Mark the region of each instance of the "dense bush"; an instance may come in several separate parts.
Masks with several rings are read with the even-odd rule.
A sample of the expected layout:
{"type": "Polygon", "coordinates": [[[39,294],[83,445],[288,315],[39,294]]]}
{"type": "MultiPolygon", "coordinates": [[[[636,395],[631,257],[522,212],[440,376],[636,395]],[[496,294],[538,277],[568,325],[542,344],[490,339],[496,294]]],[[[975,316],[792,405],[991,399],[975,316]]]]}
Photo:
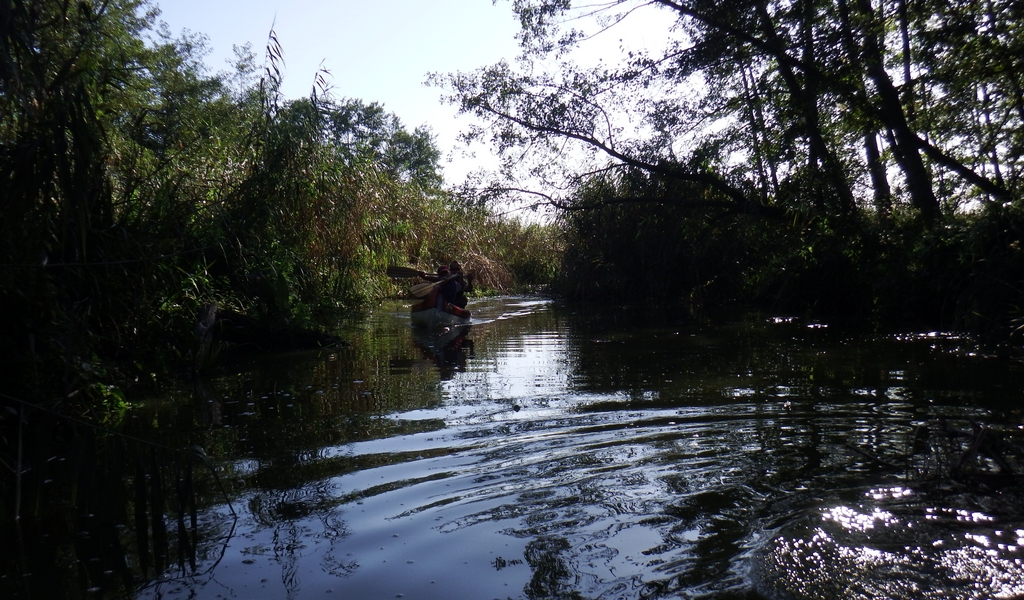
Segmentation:
{"type": "Polygon", "coordinates": [[[433,264],[458,258],[504,274],[494,285],[509,288],[518,277],[531,284],[551,274],[527,265],[552,249],[543,235],[479,209],[470,210],[441,186],[439,154],[428,129],[409,130],[377,104],[332,98],[320,73],[310,98],[287,101],[279,94],[281,49],[272,33],[262,71],[250,49],[238,51],[236,72],[229,77],[205,74],[202,37],[164,38],[154,31],[155,16],[141,0],[72,4],[48,1],[9,4],[0,38],[0,175],[5,183],[4,218],[0,223],[0,360],[5,366],[5,391],[24,397],[70,396],[90,381],[129,381],[162,369],[194,365],[198,345],[195,328],[205,307],[214,303],[274,339],[287,341],[289,333],[318,327],[326,315],[401,291],[383,275],[387,264],[433,264]],[[533,242],[518,245],[509,236],[533,242]]]}
{"type": "Polygon", "coordinates": [[[561,214],[567,240],[556,287],[561,293],[578,300],[630,303],[680,303],[696,310],[742,305],[793,314],[844,319],[873,327],[936,328],[975,331],[1006,337],[1024,314],[1024,253],[1021,249],[1024,215],[1012,205],[987,205],[981,210],[943,216],[929,227],[909,215],[878,218],[870,209],[850,215],[804,217],[794,212],[790,219],[769,219],[723,212],[716,214],[685,207],[608,201],[631,196],[628,184],[602,176],[580,192],[575,209],[561,214]]]}

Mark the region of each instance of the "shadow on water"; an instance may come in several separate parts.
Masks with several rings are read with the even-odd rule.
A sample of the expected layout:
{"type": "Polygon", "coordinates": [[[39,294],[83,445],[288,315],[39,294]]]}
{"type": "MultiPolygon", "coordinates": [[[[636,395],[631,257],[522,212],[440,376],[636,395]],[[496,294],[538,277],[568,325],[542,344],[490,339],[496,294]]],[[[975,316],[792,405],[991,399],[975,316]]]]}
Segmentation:
{"type": "Polygon", "coordinates": [[[5,558],[2,590],[15,597],[295,598],[335,592],[347,597],[488,598],[985,598],[1024,595],[1024,506],[1022,502],[1021,364],[983,355],[970,339],[936,333],[868,337],[794,319],[750,315],[713,325],[696,324],[676,315],[625,311],[568,311],[542,299],[504,298],[476,302],[472,326],[433,333],[412,329],[404,306],[389,303],[369,317],[340,326],[351,347],[240,364],[192,387],[173,387],[128,414],[118,437],[59,422],[43,429],[61,437],[67,452],[28,459],[22,515],[15,556],[5,558]],[[203,447],[218,476],[191,450],[203,447]]]}
{"type": "Polygon", "coordinates": [[[212,501],[199,490],[209,489],[232,515],[233,509],[217,474],[202,448],[177,449],[124,435],[65,416],[59,417],[42,407],[21,406],[20,427],[16,428],[18,454],[15,468],[22,476],[5,480],[4,489],[19,494],[12,503],[5,500],[2,589],[7,597],[46,598],[92,597],[100,592],[117,597],[134,593],[150,579],[172,571],[182,576],[199,574],[197,550],[223,534],[218,526],[200,520],[200,504],[207,506],[212,501]]]}

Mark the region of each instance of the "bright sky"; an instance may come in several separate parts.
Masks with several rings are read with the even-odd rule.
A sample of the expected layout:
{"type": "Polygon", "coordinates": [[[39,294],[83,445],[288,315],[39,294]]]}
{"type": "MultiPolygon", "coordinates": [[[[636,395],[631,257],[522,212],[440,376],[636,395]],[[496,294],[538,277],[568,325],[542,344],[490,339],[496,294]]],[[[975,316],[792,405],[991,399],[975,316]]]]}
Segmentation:
{"type": "MultiPolygon", "coordinates": [[[[432,129],[443,154],[455,149],[458,130],[468,124],[464,118],[456,119],[454,107],[441,104],[443,90],[422,85],[429,72],[469,71],[507,59],[511,62],[519,52],[514,36],[519,26],[509,3],[485,0],[154,0],[173,36],[179,36],[183,29],[207,35],[212,52],[206,60],[212,72],[231,71],[232,46],[251,43],[261,65],[271,27],[285,52],[284,93],[287,98],[308,97],[321,64],[332,73],[335,97],[381,103],[387,111],[397,115],[409,131],[424,124],[432,129]]],[[[448,183],[460,183],[465,174],[477,168],[473,161],[455,154],[452,164],[444,164],[448,183]]]]}

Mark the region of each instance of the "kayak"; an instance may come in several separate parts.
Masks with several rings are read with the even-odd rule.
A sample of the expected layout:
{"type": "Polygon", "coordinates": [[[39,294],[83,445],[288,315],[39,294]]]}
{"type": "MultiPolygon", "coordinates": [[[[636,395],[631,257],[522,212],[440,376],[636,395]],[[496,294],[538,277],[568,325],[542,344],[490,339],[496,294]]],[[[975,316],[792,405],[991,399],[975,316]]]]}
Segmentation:
{"type": "Polygon", "coordinates": [[[411,318],[414,325],[429,328],[449,327],[470,324],[470,312],[450,302],[442,301],[439,297],[442,291],[440,286],[434,284],[429,293],[422,300],[411,307],[411,318]],[[438,308],[440,304],[444,308],[438,308]]]}
{"type": "Polygon", "coordinates": [[[470,324],[472,313],[451,304],[447,304],[444,310],[439,309],[425,301],[412,306],[411,313],[412,324],[428,328],[447,327],[470,324]]]}

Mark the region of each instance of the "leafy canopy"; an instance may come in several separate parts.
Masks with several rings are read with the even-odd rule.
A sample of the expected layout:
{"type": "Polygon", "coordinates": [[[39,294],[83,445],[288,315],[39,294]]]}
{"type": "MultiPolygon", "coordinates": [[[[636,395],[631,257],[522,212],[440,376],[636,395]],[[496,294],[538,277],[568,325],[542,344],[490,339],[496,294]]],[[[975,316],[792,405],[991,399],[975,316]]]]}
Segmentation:
{"type": "Polygon", "coordinates": [[[515,0],[512,4],[521,21],[521,56],[515,64],[504,62],[472,72],[434,77],[461,111],[479,117],[481,123],[464,137],[488,141],[505,160],[491,191],[534,198],[564,208],[582,201],[586,180],[606,170],[649,180],[640,195],[608,198],[613,202],[654,202],[698,209],[779,217],[789,210],[841,216],[869,207],[883,215],[908,209],[930,223],[943,210],[952,211],[971,202],[1005,202],[1020,195],[1023,112],[1020,100],[1022,32],[1008,24],[1019,21],[1022,8],[1009,0],[872,4],[871,0],[739,0],[731,3],[708,0],[616,0],[596,5],[565,0],[515,0]],[[626,34],[633,23],[645,33],[644,45],[630,45],[626,34]],[[590,60],[585,51],[599,47],[603,59],[590,60]]]}

